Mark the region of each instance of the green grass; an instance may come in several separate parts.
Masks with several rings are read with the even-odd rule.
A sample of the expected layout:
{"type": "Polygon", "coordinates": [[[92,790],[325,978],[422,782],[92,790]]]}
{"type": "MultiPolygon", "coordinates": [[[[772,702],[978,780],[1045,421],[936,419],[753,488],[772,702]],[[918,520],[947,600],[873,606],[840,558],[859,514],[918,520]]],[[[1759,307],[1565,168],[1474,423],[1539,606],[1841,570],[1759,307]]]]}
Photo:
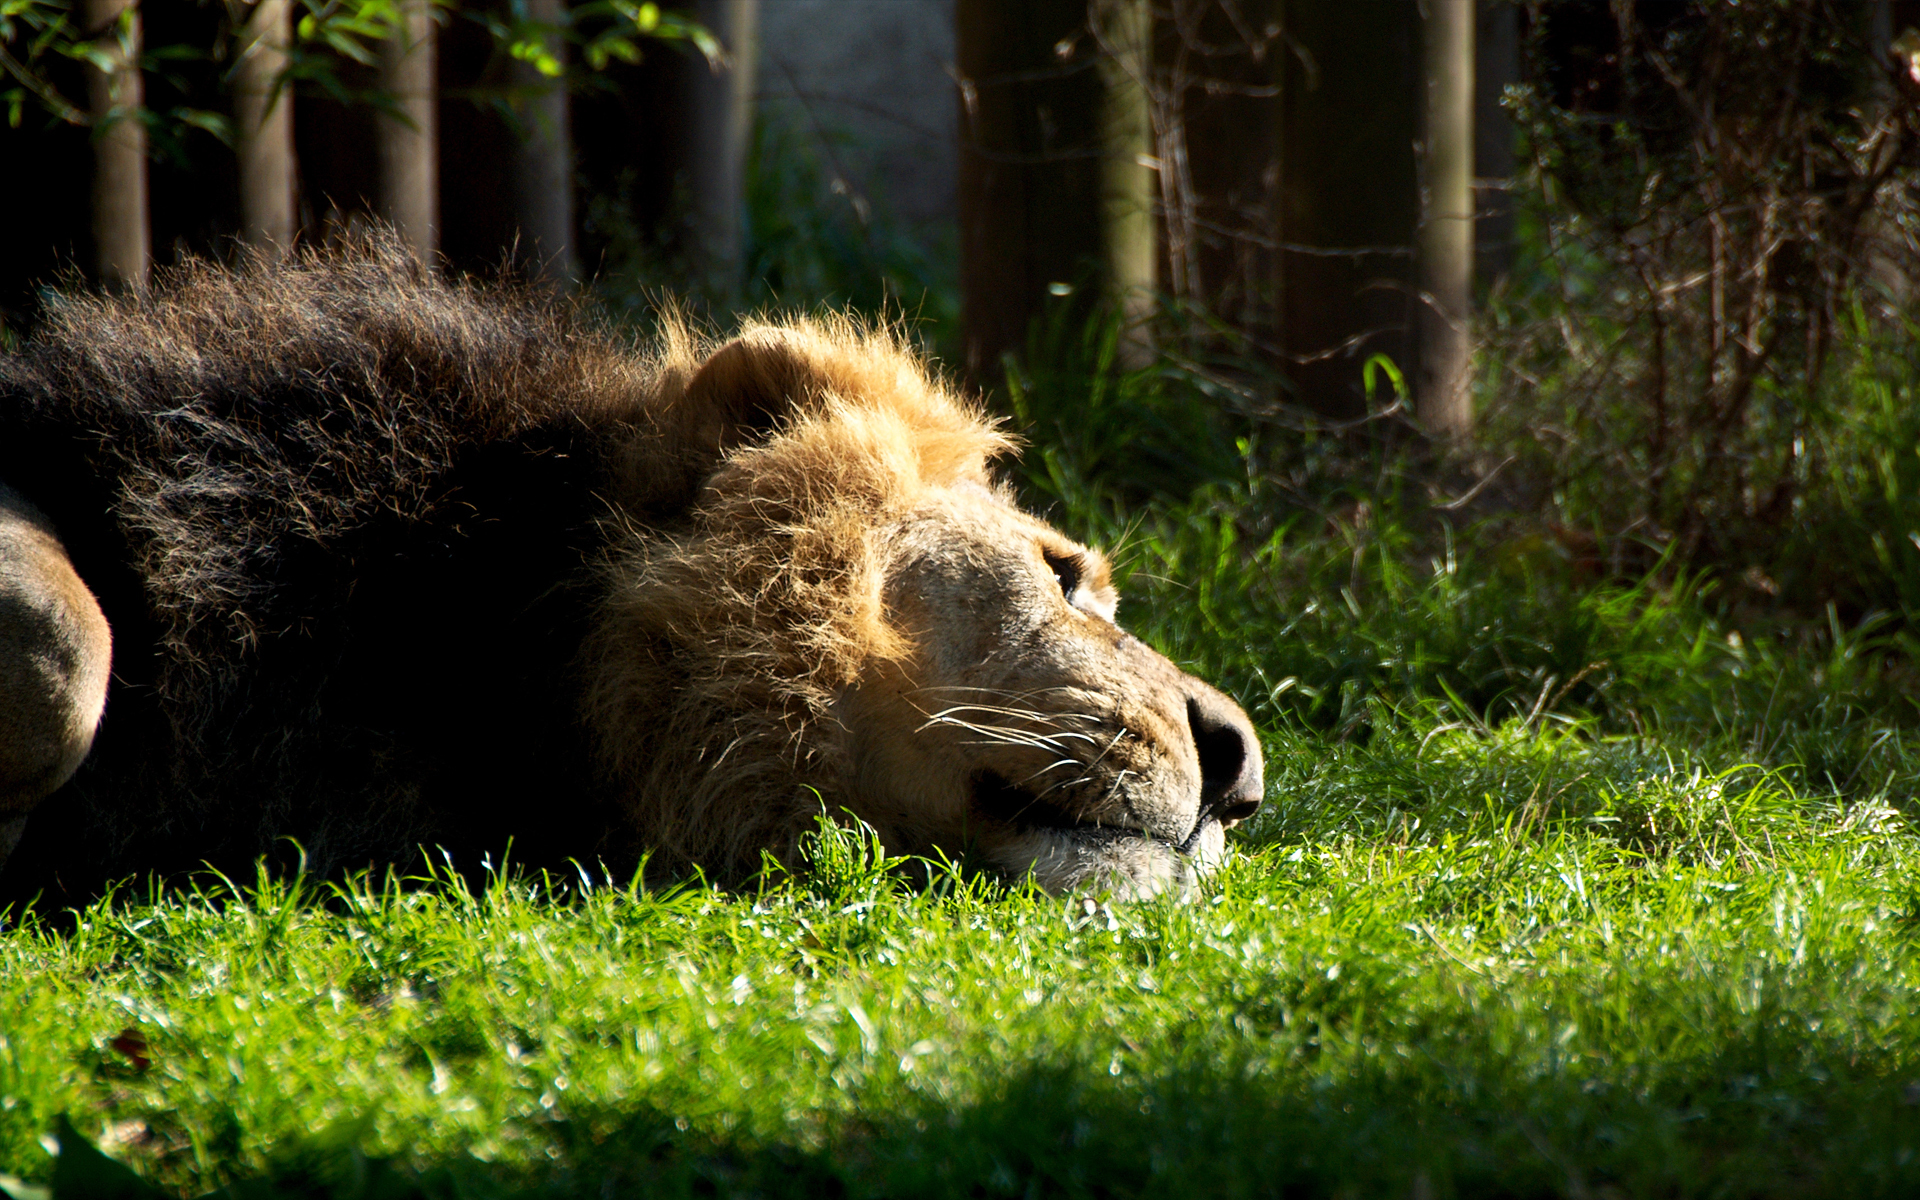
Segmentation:
{"type": "Polygon", "coordinates": [[[476,892],[444,870],[406,885],[266,882],[102,903],[62,930],[29,921],[0,934],[0,1170],[70,1197],[127,1196],[87,1156],[94,1141],[165,1194],[400,1196],[1867,1196],[1920,1190],[1920,836],[1903,810],[1920,774],[1920,744],[1888,701],[1898,673],[1870,630],[1730,642],[1696,589],[1569,590],[1463,554],[1421,568],[1310,538],[1227,555],[1206,497],[1134,525],[1120,560],[1137,591],[1136,623],[1178,655],[1235,683],[1266,727],[1271,797],[1229,866],[1192,905],[1053,898],[939,872],[931,889],[904,887],[856,834],[824,835],[810,875],[746,894],[503,878],[476,892]],[[1554,662],[1609,661],[1573,689],[1549,682],[1554,662]],[[60,1161],[41,1146],[63,1112],[78,1130],[60,1161]]]}
{"type": "Polygon", "coordinates": [[[477,895],[448,880],[406,889],[358,884],[309,897],[283,885],[94,908],[67,934],[26,926],[0,942],[0,1158],[16,1176],[47,1178],[53,1164],[37,1142],[60,1112],[169,1193],[190,1194],[237,1182],[268,1193],[491,1195],[1878,1195],[1920,1188],[1920,841],[1883,805],[1815,802],[1764,771],[1694,774],[1634,746],[1567,737],[1405,731],[1363,749],[1277,739],[1277,804],[1199,903],[1114,906],[957,884],[906,892],[863,861],[856,838],[830,839],[838,869],[753,896],[497,883],[477,895]],[[1422,769],[1449,786],[1386,815],[1379,788],[1422,769]]]}
{"type": "MultiPolygon", "coordinates": [[[[150,1195],[366,1199],[657,1196],[1855,1197],[1920,1195],[1920,743],[1906,620],[1759,612],[1728,602],[1714,579],[1664,570],[1638,582],[1598,579],[1521,521],[1455,526],[1347,473],[1332,493],[1215,483],[1119,508],[1089,461],[1129,473],[1153,447],[1115,440],[1034,454],[1031,493],[1067,529],[1112,547],[1131,628],[1245,702],[1267,741],[1269,799],[1226,869],[1189,905],[1049,897],[935,869],[931,887],[909,887],[856,833],[824,832],[808,875],[746,894],[506,877],[479,888],[442,867],[411,881],[263,881],[150,894],[138,884],[84,913],[0,929],[0,1173],[21,1200],[133,1200],[150,1195]]],[[[1036,371],[1020,403],[1043,414],[1054,386],[1125,414],[1138,399],[1177,423],[1178,409],[1151,388],[1089,395],[1036,371]]]]}

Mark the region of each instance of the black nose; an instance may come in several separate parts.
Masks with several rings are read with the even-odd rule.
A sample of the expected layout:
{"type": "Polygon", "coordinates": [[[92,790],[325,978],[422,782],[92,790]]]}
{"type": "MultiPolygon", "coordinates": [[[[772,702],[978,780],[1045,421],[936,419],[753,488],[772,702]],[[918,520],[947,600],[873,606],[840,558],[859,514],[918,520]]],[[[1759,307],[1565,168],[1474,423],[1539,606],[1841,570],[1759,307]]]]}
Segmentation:
{"type": "Polygon", "coordinates": [[[1251,817],[1262,805],[1264,789],[1263,766],[1259,745],[1247,716],[1231,701],[1211,690],[1188,698],[1188,717],[1198,752],[1201,775],[1201,799],[1203,807],[1228,824],[1251,817]]]}

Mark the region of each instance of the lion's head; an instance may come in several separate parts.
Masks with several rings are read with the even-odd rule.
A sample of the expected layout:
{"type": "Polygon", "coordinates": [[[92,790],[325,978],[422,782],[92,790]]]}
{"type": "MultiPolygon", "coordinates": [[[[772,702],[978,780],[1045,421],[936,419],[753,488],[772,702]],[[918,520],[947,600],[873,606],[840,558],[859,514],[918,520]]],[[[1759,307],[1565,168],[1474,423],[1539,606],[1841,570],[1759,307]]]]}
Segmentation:
{"type": "Polygon", "coordinates": [[[752,871],[764,847],[790,849],[821,809],[849,811],[872,826],[892,852],[968,852],[1013,879],[1031,873],[1048,889],[1107,888],[1136,896],[1183,889],[1221,857],[1224,830],[1260,807],[1263,783],[1260,745],[1239,706],[1120,629],[1105,559],[1021,510],[988,467],[1013,445],[976,407],[954,395],[889,334],[838,321],[756,326],[703,358],[690,345],[668,364],[654,426],[637,431],[627,523],[616,531],[602,614],[587,652],[588,714],[602,761],[633,817],[637,841],[728,876],[752,871]],[[705,453],[712,467],[688,510],[654,524],[645,517],[647,481],[705,453]]]}

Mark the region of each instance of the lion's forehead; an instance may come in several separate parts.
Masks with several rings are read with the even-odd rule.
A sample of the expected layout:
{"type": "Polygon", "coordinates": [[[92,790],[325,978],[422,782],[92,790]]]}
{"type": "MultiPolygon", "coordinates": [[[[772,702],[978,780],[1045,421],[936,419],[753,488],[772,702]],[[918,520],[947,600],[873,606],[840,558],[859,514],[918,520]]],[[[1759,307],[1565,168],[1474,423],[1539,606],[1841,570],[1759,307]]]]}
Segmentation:
{"type": "Polygon", "coordinates": [[[927,489],[909,519],[950,534],[957,540],[982,541],[1004,548],[1025,544],[1082,557],[1091,581],[1110,587],[1110,569],[1104,555],[1098,549],[1075,540],[1045,520],[1019,506],[1014,497],[1002,487],[990,487],[976,480],[967,479],[927,489]]]}

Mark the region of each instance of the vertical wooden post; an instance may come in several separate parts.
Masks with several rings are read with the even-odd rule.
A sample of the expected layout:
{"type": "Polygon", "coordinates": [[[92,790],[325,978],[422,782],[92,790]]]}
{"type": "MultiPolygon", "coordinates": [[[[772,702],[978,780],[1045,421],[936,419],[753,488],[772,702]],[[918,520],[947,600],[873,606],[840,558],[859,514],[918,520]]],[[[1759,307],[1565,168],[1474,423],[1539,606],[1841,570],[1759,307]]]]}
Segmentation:
{"type": "Polygon", "coordinates": [[[429,0],[396,0],[402,26],[381,44],[380,86],[393,101],[395,111],[376,114],[380,174],[380,214],[394,225],[402,241],[426,261],[438,250],[438,197],[435,32],[429,0]]]}
{"type": "Polygon", "coordinates": [[[752,129],[758,49],[759,0],[700,0],[695,7],[695,17],[718,37],[727,61],[711,70],[696,67],[691,73],[686,109],[692,123],[688,181],[696,260],[707,277],[708,289],[723,303],[739,293],[745,246],[744,212],[746,163],[752,129]]]}
{"type": "Polygon", "coordinates": [[[1153,14],[1148,0],[1089,0],[1089,24],[1096,32],[1103,52],[1098,67],[1101,76],[1099,200],[1104,283],[1123,320],[1122,356],[1130,367],[1144,365],[1152,360],[1152,319],[1159,252],[1155,216],[1156,180],[1153,167],[1155,146],[1147,76],[1152,67],[1153,14]]]}
{"type": "Polygon", "coordinates": [[[1414,387],[1417,417],[1434,437],[1460,441],[1472,432],[1470,326],[1473,267],[1473,198],[1474,0],[1428,0],[1424,34],[1426,108],[1423,133],[1422,210],[1417,252],[1422,301],[1418,311],[1418,370],[1414,387]]]}
{"type": "Polygon", "coordinates": [[[84,16],[89,34],[102,40],[106,68],[90,63],[86,69],[92,119],[95,166],[92,193],[93,225],[99,278],[103,286],[115,290],[143,290],[147,285],[151,261],[146,136],[142,118],[144,91],[139,62],[142,46],[142,26],[136,0],[85,0],[84,16]]]}
{"type": "Polygon", "coordinates": [[[295,233],[295,182],[292,134],[292,93],[278,87],[286,65],[290,33],[289,0],[256,0],[238,39],[234,91],[234,103],[243,243],[276,260],[290,249],[295,233]]]}
{"type": "MultiPolygon", "coordinates": [[[[955,9],[960,138],[958,190],[966,368],[979,382],[993,383],[1004,355],[1024,348],[1033,318],[1085,280],[1141,317],[1150,304],[1157,264],[1151,114],[1144,91],[1151,47],[1150,7],[1139,0],[958,0],[955,9]]],[[[1138,340],[1126,352],[1137,362],[1148,350],[1138,340]]]]}
{"type": "MultiPolygon", "coordinates": [[[[520,139],[514,148],[511,175],[517,239],[516,256],[524,270],[558,284],[572,283],[578,276],[573,234],[573,165],[569,97],[564,76],[556,78],[542,74],[532,63],[516,61],[512,67],[520,139]]],[[[564,63],[567,44],[562,33],[568,17],[562,0],[528,0],[527,16],[540,27],[546,53],[564,63]]]]}

